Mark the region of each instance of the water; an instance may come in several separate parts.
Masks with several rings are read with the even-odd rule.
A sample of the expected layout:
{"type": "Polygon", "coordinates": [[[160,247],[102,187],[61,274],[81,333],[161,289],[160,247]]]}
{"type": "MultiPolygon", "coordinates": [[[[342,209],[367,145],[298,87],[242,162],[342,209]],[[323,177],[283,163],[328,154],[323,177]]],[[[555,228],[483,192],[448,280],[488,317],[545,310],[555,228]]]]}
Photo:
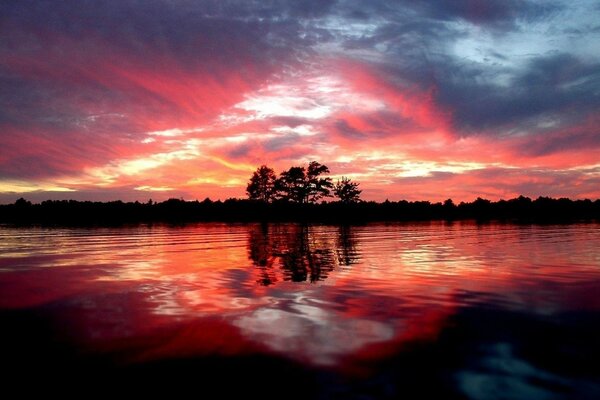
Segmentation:
{"type": "Polygon", "coordinates": [[[600,398],[600,224],[545,225],[437,223],[336,226],[203,224],[179,226],[160,225],[111,228],[28,228],[0,227],[0,307],[2,371],[10,371],[6,382],[41,381],[63,394],[77,381],[99,390],[130,389],[132,393],[185,392],[191,389],[228,396],[240,389],[249,396],[273,398],[520,398],[525,399],[600,398]]]}

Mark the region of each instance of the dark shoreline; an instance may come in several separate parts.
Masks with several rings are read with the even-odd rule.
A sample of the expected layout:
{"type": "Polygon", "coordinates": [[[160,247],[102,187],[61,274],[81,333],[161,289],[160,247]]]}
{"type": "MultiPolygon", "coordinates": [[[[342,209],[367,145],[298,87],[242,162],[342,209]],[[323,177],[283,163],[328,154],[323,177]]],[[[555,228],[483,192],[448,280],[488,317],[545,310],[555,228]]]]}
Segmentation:
{"type": "Polygon", "coordinates": [[[281,201],[268,204],[249,200],[231,199],[224,201],[186,201],[178,199],[170,199],[163,202],[150,202],[146,203],[117,201],[105,202],[76,201],[72,200],[54,201],[50,200],[37,204],[21,199],[13,204],[0,205],[0,223],[55,225],[111,225],[162,222],[171,223],[204,222],[300,222],[323,223],[347,223],[429,221],[441,220],[454,221],[465,220],[488,221],[501,221],[523,223],[552,223],[588,221],[600,221],[600,200],[576,200],[541,197],[533,200],[522,196],[514,199],[493,202],[479,198],[472,202],[456,204],[450,201],[442,203],[431,203],[426,201],[364,202],[347,204],[336,202],[317,204],[301,204],[281,201]]]}

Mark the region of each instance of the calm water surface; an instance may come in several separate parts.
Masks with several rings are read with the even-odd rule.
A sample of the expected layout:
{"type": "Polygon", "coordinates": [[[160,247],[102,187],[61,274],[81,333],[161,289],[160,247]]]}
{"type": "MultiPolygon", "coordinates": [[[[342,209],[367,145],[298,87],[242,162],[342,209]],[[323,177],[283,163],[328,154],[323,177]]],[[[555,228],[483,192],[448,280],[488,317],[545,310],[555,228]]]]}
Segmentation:
{"type": "Polygon", "coordinates": [[[241,387],[249,395],[278,398],[419,398],[429,396],[482,399],[509,398],[600,398],[600,224],[530,225],[455,223],[426,223],[353,226],[257,225],[206,224],[178,226],[159,225],[111,228],[28,228],[0,227],[0,314],[3,370],[10,370],[10,381],[47,379],[53,388],[66,391],[74,378],[101,389],[111,382],[128,383],[137,390],[215,389],[225,394],[241,387]]]}

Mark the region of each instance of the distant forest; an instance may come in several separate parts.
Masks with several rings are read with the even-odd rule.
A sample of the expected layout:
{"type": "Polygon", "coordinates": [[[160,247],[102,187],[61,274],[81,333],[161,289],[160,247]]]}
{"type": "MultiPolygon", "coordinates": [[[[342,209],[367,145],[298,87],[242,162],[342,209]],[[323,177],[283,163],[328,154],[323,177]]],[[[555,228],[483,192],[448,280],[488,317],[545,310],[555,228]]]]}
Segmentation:
{"type": "Polygon", "coordinates": [[[251,176],[246,187],[247,199],[233,199],[213,201],[208,198],[203,201],[185,201],[181,199],[170,199],[163,202],[98,202],[67,200],[59,201],[48,200],[36,205],[22,198],[13,204],[0,205],[0,223],[91,225],[163,222],[178,223],[209,221],[236,222],[300,222],[345,223],[440,220],[488,220],[534,222],[568,222],[582,220],[600,220],[600,201],[560,199],[541,197],[534,200],[523,196],[513,199],[494,202],[480,198],[472,202],[462,202],[456,205],[450,198],[443,202],[415,201],[378,202],[360,200],[360,184],[344,176],[335,183],[326,175],[330,173],[329,167],[313,160],[306,166],[293,166],[277,175],[272,168],[262,164],[251,176]]]}
{"type": "Polygon", "coordinates": [[[494,202],[479,198],[472,202],[455,203],[449,199],[444,202],[433,203],[426,201],[393,201],[378,202],[366,201],[346,202],[340,201],[316,203],[303,203],[284,200],[275,200],[269,203],[259,200],[241,199],[190,201],[171,199],[161,202],[97,202],[68,200],[60,201],[47,200],[35,205],[22,198],[12,204],[0,205],[0,223],[72,225],[142,223],[160,222],[179,223],[206,221],[239,222],[300,222],[345,223],[440,220],[472,220],[487,221],[491,220],[525,222],[569,222],[583,220],[600,220],[600,201],[560,199],[541,197],[534,200],[521,196],[514,199],[494,202]]]}

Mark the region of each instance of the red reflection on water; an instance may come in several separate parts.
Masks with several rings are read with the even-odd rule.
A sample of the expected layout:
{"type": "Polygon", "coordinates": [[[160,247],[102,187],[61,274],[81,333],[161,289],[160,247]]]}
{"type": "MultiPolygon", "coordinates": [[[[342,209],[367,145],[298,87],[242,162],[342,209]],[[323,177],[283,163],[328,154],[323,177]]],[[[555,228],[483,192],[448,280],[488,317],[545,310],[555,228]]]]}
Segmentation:
{"type": "Polygon", "coordinates": [[[111,354],[124,362],[215,355],[237,355],[272,352],[308,363],[349,368],[398,353],[407,342],[433,341],[458,309],[484,303],[495,307],[547,314],[563,310],[600,309],[598,296],[600,235],[596,226],[542,227],[461,224],[379,225],[356,227],[306,226],[290,224],[262,226],[209,224],[176,228],[162,226],[120,229],[39,231],[28,229],[4,230],[0,268],[0,309],[32,310],[56,320],[57,334],[86,352],[111,354]]]}
{"type": "MultiPolygon", "coordinates": [[[[88,293],[105,292],[103,293],[120,292],[125,284],[110,285],[99,284],[96,280],[100,271],[87,267],[76,266],[58,271],[51,268],[39,268],[0,272],[0,309],[17,309],[41,306],[76,296],[82,296],[88,293]]],[[[50,259],[44,261],[52,263],[50,259]]]]}
{"type": "Polygon", "coordinates": [[[354,352],[345,356],[340,360],[339,365],[345,372],[354,376],[362,376],[369,375],[373,366],[378,362],[390,358],[399,353],[407,346],[413,346],[435,341],[442,329],[448,325],[447,320],[453,314],[454,310],[449,308],[423,310],[422,314],[412,317],[403,330],[399,329],[396,334],[391,340],[384,342],[379,342],[368,344],[354,352]]]}
{"type": "Polygon", "coordinates": [[[155,329],[144,334],[125,339],[121,338],[105,341],[101,344],[102,352],[115,354],[120,361],[126,363],[139,363],[169,359],[184,359],[211,356],[244,356],[267,352],[266,348],[246,337],[234,326],[218,317],[212,316],[162,324],[160,329],[155,329]]]}

